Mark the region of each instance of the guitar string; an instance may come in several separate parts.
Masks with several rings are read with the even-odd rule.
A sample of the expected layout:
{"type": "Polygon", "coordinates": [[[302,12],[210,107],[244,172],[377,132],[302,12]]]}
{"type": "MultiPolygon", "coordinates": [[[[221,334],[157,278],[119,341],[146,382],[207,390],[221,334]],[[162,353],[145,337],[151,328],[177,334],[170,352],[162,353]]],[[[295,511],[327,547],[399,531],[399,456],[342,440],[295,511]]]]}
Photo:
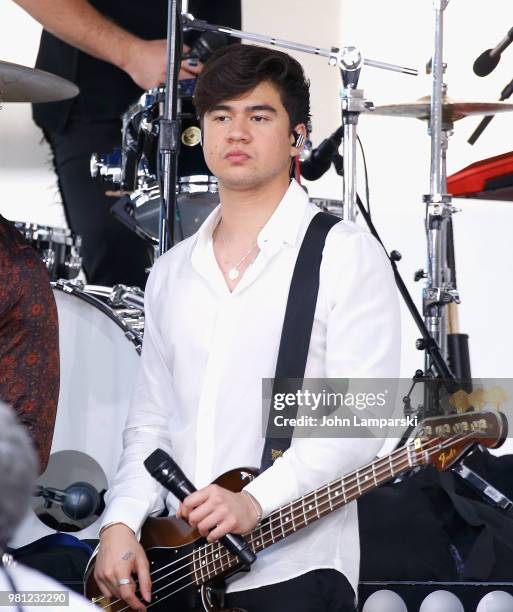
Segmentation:
{"type": "MultiPolygon", "coordinates": [[[[187,587],[196,585],[197,586],[201,586],[197,582],[193,581],[182,586],[161,598],[159,600],[149,604],[147,608],[151,607],[156,604],[157,604],[187,587]]],[[[196,573],[196,570],[193,571],[164,586],[160,587],[155,593],[155,594],[177,583],[191,575],[196,573]]],[[[462,437],[457,437],[453,438],[458,440],[456,441],[461,441],[466,439],[466,438],[474,436],[476,432],[473,432],[462,437]]],[[[442,449],[434,449],[428,452],[428,454],[434,454],[440,451],[442,449]]],[[[299,525],[299,529],[307,525],[308,521],[305,520],[305,522],[299,525]]],[[[227,558],[230,563],[230,553],[226,554],[223,554],[223,557],[227,558]]],[[[117,611],[122,612],[129,609],[131,607],[129,606],[117,611]]],[[[367,492],[367,490],[371,490],[376,487],[370,486],[372,487],[366,487],[364,492],[367,492]]],[[[408,462],[403,467],[408,467],[409,463],[408,459],[405,457],[404,459],[408,462]]],[[[339,506],[344,506],[346,502],[345,502],[339,506]]],[[[231,559],[236,559],[233,555],[231,559]]],[[[310,522],[311,522],[315,519],[311,519],[310,522]]],[[[449,442],[452,439],[448,439],[449,442]]],[[[322,518],[321,516],[316,518],[322,518]]],[[[118,599],[116,603],[120,601],[118,599]]],[[[186,567],[185,565],[181,568],[186,567]]],[[[159,580],[163,578],[162,576],[159,580]]],[[[204,582],[208,582],[208,580],[204,582]]],[[[214,568],[215,571],[215,565],[214,568]]]]}
{"type": "MultiPolygon", "coordinates": [[[[343,487],[345,492],[351,495],[353,494],[348,491],[357,491],[362,492],[362,488],[366,492],[370,489],[374,488],[371,478],[367,484],[367,480],[359,486],[359,479],[362,474],[372,464],[368,464],[342,478],[337,479],[319,489],[332,488],[338,482],[344,480],[348,480],[348,485],[351,484],[351,486],[343,487]],[[352,476],[358,474],[357,478],[352,478],[352,476]],[[357,482],[355,487],[353,481],[357,482]],[[371,487],[367,486],[371,483],[371,487]]],[[[400,470],[411,465],[411,458],[409,455],[412,445],[411,443],[393,452],[385,457],[380,459],[374,463],[374,466],[381,464],[386,464],[385,466],[381,465],[379,466],[388,468],[380,474],[379,472],[379,478],[384,473],[390,471],[390,461],[394,455],[398,457],[401,453],[405,455],[401,460],[402,465],[398,464],[396,467],[400,470]]],[[[429,455],[440,451],[442,447],[438,438],[428,442],[420,448],[413,450],[428,452],[429,455]],[[440,448],[435,449],[427,447],[429,446],[440,446],[440,448]]],[[[283,507],[275,511],[268,517],[270,520],[266,523],[264,527],[267,527],[277,520],[281,523],[282,530],[283,526],[282,517],[283,507]],[[278,514],[278,516],[272,519],[271,518],[274,514],[278,514]]],[[[329,491],[318,496],[316,500],[318,507],[327,503],[332,505],[331,493],[329,491]],[[319,501],[326,496],[328,494],[328,500],[323,500],[320,504],[319,501]]],[[[196,549],[187,555],[169,564],[160,568],[151,574],[150,575],[155,575],[174,564],[182,561],[188,557],[198,553],[202,549],[196,549]]],[[[230,563],[230,553],[227,551],[223,551],[218,559],[212,561],[208,561],[207,566],[203,569],[208,569],[212,564],[214,567],[214,572],[216,569],[216,563],[218,563],[222,560],[227,559],[230,563]]],[[[197,569],[183,576],[182,576],[175,581],[160,587],[154,594],[159,592],[164,589],[197,572],[197,569]]],[[[475,432],[471,432],[465,436],[460,437],[456,436],[452,438],[448,438],[444,443],[446,445],[452,442],[452,440],[463,441],[467,438],[475,436],[475,432]]],[[[184,564],[166,575],[158,577],[154,584],[180,570],[186,568],[188,564],[184,564]]],[[[305,499],[311,497],[315,500],[315,492],[312,492],[291,503],[292,507],[300,502],[304,502],[305,499]]],[[[222,549],[218,542],[203,546],[205,547],[210,546],[212,552],[205,552],[205,556],[212,553],[216,550],[223,550],[222,549]],[[219,548],[213,548],[216,544],[219,548]]],[[[260,536],[263,540],[267,535],[271,534],[271,539],[274,538],[272,526],[269,530],[261,532],[260,536]]],[[[308,520],[307,519],[304,522],[299,524],[299,529],[308,524],[308,520]]],[[[190,586],[196,584],[194,581],[184,586],[190,586]]],[[[113,605],[121,600],[119,599],[111,603],[108,605],[113,605]]],[[[165,596],[167,597],[178,591],[174,591],[165,596]]],[[[322,518],[320,517],[313,517],[310,520],[311,523],[315,518],[322,518]]],[[[101,597],[97,602],[101,601],[105,597],[101,597]]],[[[232,555],[232,561],[237,559],[232,555]]],[[[300,503],[298,507],[302,507],[303,503],[300,503]]],[[[344,497],[339,495],[339,500],[338,501],[344,497]]],[[[343,506],[347,503],[345,499],[344,500],[343,506]]],[[[378,474],[374,468],[373,473],[378,474]]],[[[294,531],[294,529],[288,534],[288,535],[294,531]]],[[[124,611],[129,608],[123,608],[124,611]]],[[[338,503],[336,499],[335,504],[338,503]]]]}

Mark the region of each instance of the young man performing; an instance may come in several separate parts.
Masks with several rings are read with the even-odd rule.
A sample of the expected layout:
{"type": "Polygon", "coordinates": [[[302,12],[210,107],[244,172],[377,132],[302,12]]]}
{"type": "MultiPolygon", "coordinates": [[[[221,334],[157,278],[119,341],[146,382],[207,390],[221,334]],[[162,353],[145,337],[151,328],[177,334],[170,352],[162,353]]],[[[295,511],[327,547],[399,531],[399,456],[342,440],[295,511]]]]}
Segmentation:
{"type": "MultiPolygon", "coordinates": [[[[177,513],[212,541],[229,532],[242,534],[252,529],[260,517],[374,458],[382,441],[341,438],[295,439],[283,456],[238,494],[208,483],[235,466],[259,466],[264,444],[261,431],[261,378],[273,378],[289,288],[298,252],[309,223],[318,211],[298,184],[289,178],[291,162],[299,152],[298,135],[305,135],[309,116],[309,90],[301,66],[287,54],[254,46],[240,45],[221,50],[208,61],[197,85],[195,104],[202,121],[205,157],[211,171],[218,177],[221,203],[195,235],[174,247],[156,262],[147,286],[145,336],[140,375],[124,435],[125,447],[118,473],[108,495],[95,577],[105,595],[121,596],[134,608],[145,609],[136,597],[131,574],[137,574],[144,599],[150,599],[151,582],[145,555],[135,536],[148,515],[162,512],[166,493],[147,473],[142,462],[158,446],[169,452],[199,490],[182,503],[177,513]]],[[[320,284],[305,377],[397,377],[400,340],[398,306],[392,272],[382,248],[370,235],[352,223],[340,222],[328,232],[320,272],[320,284]]],[[[250,572],[236,576],[227,588],[226,606],[266,612],[346,612],[354,610],[354,592],[358,584],[359,548],[356,504],[350,504],[260,553],[250,572]]]]}

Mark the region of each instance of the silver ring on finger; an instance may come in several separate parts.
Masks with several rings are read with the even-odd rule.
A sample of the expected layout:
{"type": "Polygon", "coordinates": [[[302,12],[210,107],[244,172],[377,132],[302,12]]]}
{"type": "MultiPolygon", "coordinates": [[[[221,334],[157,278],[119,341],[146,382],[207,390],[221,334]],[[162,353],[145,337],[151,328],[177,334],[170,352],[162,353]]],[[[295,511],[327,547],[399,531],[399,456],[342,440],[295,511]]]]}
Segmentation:
{"type": "Polygon", "coordinates": [[[129,578],[124,578],[119,580],[118,581],[118,586],[123,586],[131,583],[133,581],[129,578]]]}

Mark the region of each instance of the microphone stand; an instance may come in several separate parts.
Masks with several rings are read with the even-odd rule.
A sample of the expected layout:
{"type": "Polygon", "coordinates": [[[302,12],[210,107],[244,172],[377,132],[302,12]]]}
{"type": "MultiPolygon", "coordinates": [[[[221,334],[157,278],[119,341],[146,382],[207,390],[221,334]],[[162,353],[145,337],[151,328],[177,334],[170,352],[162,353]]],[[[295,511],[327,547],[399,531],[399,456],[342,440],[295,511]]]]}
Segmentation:
{"type": "Polygon", "coordinates": [[[177,193],[176,191],[178,158],[180,143],[180,120],[178,116],[178,79],[180,67],[182,50],[182,29],[181,22],[182,0],[169,0],[168,5],[167,38],[167,56],[166,89],[163,115],[159,122],[159,165],[158,169],[161,199],[159,226],[159,239],[157,256],[164,254],[173,244],[177,193]]]}
{"type": "MultiPolygon", "coordinates": [[[[460,390],[461,386],[447,364],[442,355],[439,347],[430,334],[426,325],[411,296],[407,287],[402,278],[397,266],[397,262],[401,260],[401,254],[394,250],[389,254],[369,214],[357,193],[356,200],[357,206],[371,233],[383,248],[391,264],[395,279],[396,285],[422,337],[420,341],[428,354],[444,386],[449,394],[453,394],[460,390]]],[[[336,158],[333,161],[337,174],[342,176],[343,172],[342,166],[336,158]]],[[[420,380],[420,376],[416,374],[415,378],[420,380]]]]}
{"type": "MultiPolygon", "coordinates": [[[[469,138],[468,141],[469,144],[474,145],[477,140],[495,116],[496,115],[487,115],[480,122],[475,130],[469,138]]],[[[510,98],[513,93],[513,78],[501,92],[501,96],[498,101],[504,101],[510,98]]]]}

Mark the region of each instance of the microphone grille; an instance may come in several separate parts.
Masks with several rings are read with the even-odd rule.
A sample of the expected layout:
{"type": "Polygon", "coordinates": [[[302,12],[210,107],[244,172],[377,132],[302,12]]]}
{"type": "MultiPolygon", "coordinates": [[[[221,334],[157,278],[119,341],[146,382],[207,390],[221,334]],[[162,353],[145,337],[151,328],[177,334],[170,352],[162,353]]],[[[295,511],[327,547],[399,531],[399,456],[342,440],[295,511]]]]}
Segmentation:
{"type": "Polygon", "coordinates": [[[152,474],[158,470],[163,464],[169,464],[170,458],[166,452],[159,448],[158,448],[152,453],[144,460],[144,464],[148,472],[152,474]]]}
{"type": "Polygon", "coordinates": [[[473,70],[476,75],[480,77],[484,77],[491,73],[495,68],[498,64],[500,60],[500,54],[493,56],[489,55],[491,50],[486,50],[476,59],[473,65],[473,70]]]}

